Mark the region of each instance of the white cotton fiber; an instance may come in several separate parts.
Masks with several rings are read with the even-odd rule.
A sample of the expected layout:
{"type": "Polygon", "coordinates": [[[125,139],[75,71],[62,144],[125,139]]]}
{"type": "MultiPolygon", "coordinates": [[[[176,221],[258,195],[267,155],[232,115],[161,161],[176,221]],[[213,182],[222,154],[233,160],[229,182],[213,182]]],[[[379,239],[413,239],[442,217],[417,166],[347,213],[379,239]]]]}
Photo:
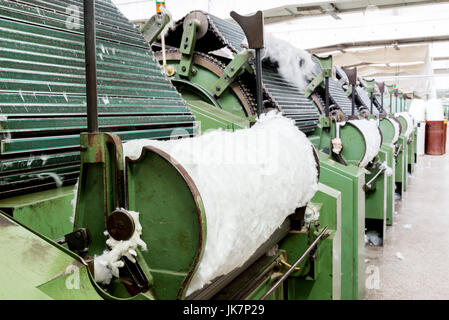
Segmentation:
{"type": "Polygon", "coordinates": [[[62,178],[57,174],[52,172],[45,172],[47,173],[42,173],[35,175],[40,179],[45,179],[46,177],[50,177],[55,181],[56,185],[58,188],[62,186],[63,184],[62,178]]]}
{"type": "Polygon", "coordinates": [[[423,100],[419,99],[413,99],[410,106],[409,111],[409,112],[413,117],[416,121],[420,122],[421,121],[425,121],[426,115],[426,104],[423,100]]]}
{"type": "Polygon", "coordinates": [[[400,260],[404,260],[404,257],[401,252],[396,252],[396,255],[395,253],[396,258],[400,260]]]}
{"type": "Polygon", "coordinates": [[[377,231],[368,231],[365,235],[365,243],[376,246],[382,245],[382,239],[377,231]]]}
{"type": "MultiPolygon", "coordinates": [[[[127,257],[132,262],[136,262],[135,258],[137,254],[136,250],[139,246],[142,250],[147,250],[147,244],[141,239],[142,227],[139,221],[139,212],[127,211],[133,218],[135,226],[135,230],[131,238],[126,241],[117,241],[110,236],[106,242],[110,250],[105,250],[102,255],[94,257],[95,282],[105,284],[109,284],[113,276],[118,278],[119,274],[119,268],[123,267],[124,263],[121,260],[122,257],[127,257]]],[[[104,235],[108,235],[107,230],[104,235]]]]}
{"type": "Polygon", "coordinates": [[[277,63],[279,67],[278,71],[284,79],[294,85],[299,89],[304,90],[308,84],[315,76],[316,65],[310,54],[303,50],[295,47],[286,41],[276,38],[269,34],[265,34],[265,47],[263,57],[277,63]]]}
{"type": "Polygon", "coordinates": [[[382,139],[381,138],[381,134],[379,130],[377,121],[372,119],[370,120],[364,119],[359,120],[353,120],[347,121],[351,124],[358,128],[362,133],[365,140],[366,145],[366,149],[364,157],[360,162],[359,167],[364,167],[375,158],[379,152],[381,144],[382,139]]]}
{"type": "Polygon", "coordinates": [[[393,175],[393,171],[391,167],[389,167],[386,161],[382,163],[380,167],[381,169],[385,170],[385,175],[387,176],[391,176],[393,175]]]}
{"type": "Polygon", "coordinates": [[[396,113],[395,116],[396,117],[402,116],[406,121],[407,125],[407,129],[404,135],[407,137],[409,137],[415,127],[414,119],[413,117],[410,113],[406,112],[399,112],[401,113],[396,113]]]}
{"type": "Polygon", "coordinates": [[[305,224],[308,225],[311,223],[319,220],[319,214],[320,216],[319,207],[311,203],[310,202],[307,206],[305,213],[304,220],[305,224]]]}
{"type": "Polygon", "coordinates": [[[188,295],[208,284],[215,278],[229,273],[244,264],[255,252],[297,208],[305,206],[317,190],[317,171],[312,145],[305,135],[295,127],[294,122],[273,111],[261,116],[252,128],[231,132],[216,130],[197,137],[170,141],[138,140],[128,142],[123,145],[125,155],[135,159],[140,156],[142,147],[150,145],[160,149],[168,154],[183,166],[196,184],[204,204],[207,221],[207,235],[203,257],[188,289],[188,295]]]}
{"type": "Polygon", "coordinates": [[[427,102],[426,111],[426,120],[429,121],[443,121],[444,119],[444,112],[443,107],[440,100],[436,99],[432,99],[427,102]]]}
{"type": "Polygon", "coordinates": [[[70,218],[70,222],[73,223],[74,223],[76,213],[77,195],[78,191],[78,187],[79,179],[78,180],[74,187],[73,192],[74,196],[72,200],[71,199],[72,212],[72,216],[70,218]]]}

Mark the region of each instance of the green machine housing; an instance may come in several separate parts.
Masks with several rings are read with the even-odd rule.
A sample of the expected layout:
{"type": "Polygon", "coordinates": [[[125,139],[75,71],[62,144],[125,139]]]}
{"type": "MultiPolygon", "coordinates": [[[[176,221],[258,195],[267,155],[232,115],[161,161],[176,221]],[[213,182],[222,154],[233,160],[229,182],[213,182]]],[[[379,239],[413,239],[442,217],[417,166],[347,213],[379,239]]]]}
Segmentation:
{"type": "MultiPolygon", "coordinates": [[[[233,299],[259,299],[311,244],[327,225],[329,231],[294,273],[267,298],[274,299],[336,299],[349,297],[343,290],[340,265],[342,196],[340,191],[322,183],[312,202],[320,211],[320,219],[309,226],[288,220],[279,233],[274,234],[241,271],[237,270],[219,285],[215,284],[194,297],[186,297],[186,289],[200,259],[205,240],[205,215],[200,195],[184,170],[159,150],[147,147],[139,160],[123,160],[121,142],[133,139],[167,139],[173,136],[186,137],[200,133],[196,120],[202,120],[204,130],[218,128],[234,130],[247,127],[254,120],[255,108],[252,90],[241,82],[226,84],[228,77],[223,69],[218,74],[205,67],[204,72],[191,65],[189,71],[194,75],[196,70],[205,87],[213,81],[223,83],[220,99],[186,77],[170,80],[166,78],[143,37],[116,8],[109,0],[96,0],[100,134],[85,134],[86,112],[83,40],[83,29],[81,25],[73,30],[66,25],[65,4],[52,0],[38,6],[32,1],[21,3],[3,1],[0,5],[0,24],[11,31],[0,34],[8,45],[3,51],[16,66],[6,77],[17,81],[2,82],[0,112],[8,118],[1,123],[1,166],[0,234],[3,278],[0,297],[28,299],[180,299],[188,298],[233,299]],[[92,258],[106,248],[104,233],[111,211],[124,202],[130,210],[140,211],[144,231],[142,238],[151,245],[148,251],[137,250],[136,264],[127,262],[119,277],[108,286],[98,286],[93,277],[92,258]],[[87,227],[91,236],[91,243],[85,252],[73,252],[61,244],[71,235],[82,238],[87,227]],[[74,184],[81,172],[75,217],[73,217],[74,184]],[[10,36],[20,29],[21,47],[10,36]],[[277,244],[275,254],[268,257],[262,253],[277,244]],[[11,252],[10,238],[14,238],[14,248],[11,252]],[[18,266],[19,256],[27,257],[18,266]],[[21,52],[11,55],[9,51],[17,49],[21,52]],[[35,73],[25,72],[31,68],[35,73]]],[[[312,130],[318,119],[314,111],[304,115],[298,114],[298,126],[307,132],[312,130]]],[[[254,70],[248,62],[235,61],[246,74],[252,80],[254,70]]],[[[159,28],[145,29],[150,34],[158,34],[165,23],[164,19],[159,28]]],[[[183,52],[181,61],[189,68],[189,53],[183,52]]],[[[82,1],[72,0],[72,4],[82,9],[82,1]]],[[[254,86],[253,81],[248,81],[247,86],[254,86]]]]}

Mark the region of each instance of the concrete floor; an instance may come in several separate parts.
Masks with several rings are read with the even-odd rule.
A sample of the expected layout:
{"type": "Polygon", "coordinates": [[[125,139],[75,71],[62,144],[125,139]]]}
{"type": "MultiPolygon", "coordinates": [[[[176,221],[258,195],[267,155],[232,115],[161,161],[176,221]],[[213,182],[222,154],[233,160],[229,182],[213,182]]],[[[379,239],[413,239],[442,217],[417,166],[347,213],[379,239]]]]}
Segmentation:
{"type": "Polygon", "coordinates": [[[394,219],[393,226],[387,228],[387,232],[383,247],[366,246],[366,282],[365,299],[369,300],[380,299],[449,299],[449,154],[443,156],[420,156],[415,171],[409,180],[409,186],[402,200],[396,202],[396,212],[394,219]]]}

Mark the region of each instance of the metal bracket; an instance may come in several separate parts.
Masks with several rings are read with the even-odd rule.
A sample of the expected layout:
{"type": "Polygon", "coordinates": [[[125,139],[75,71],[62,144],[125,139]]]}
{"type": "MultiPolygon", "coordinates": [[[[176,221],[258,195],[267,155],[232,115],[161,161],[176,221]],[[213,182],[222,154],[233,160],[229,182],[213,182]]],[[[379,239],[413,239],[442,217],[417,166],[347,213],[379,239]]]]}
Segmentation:
{"type": "Polygon", "coordinates": [[[199,11],[194,11],[187,16],[184,20],[183,27],[183,31],[181,43],[179,48],[182,55],[180,63],[178,67],[178,71],[179,75],[190,78],[193,64],[193,58],[196,42],[196,41],[200,39],[207,33],[209,24],[208,21],[207,16],[203,13],[199,11]]]}
{"type": "Polygon", "coordinates": [[[215,89],[214,93],[217,97],[221,96],[224,92],[234,81],[241,73],[244,69],[246,70],[249,65],[249,60],[252,56],[251,52],[247,51],[243,53],[235,55],[234,59],[227,65],[224,71],[224,75],[217,80],[213,87],[215,89]]]}
{"type": "Polygon", "coordinates": [[[82,257],[84,257],[87,255],[89,247],[92,242],[92,238],[90,232],[88,228],[82,228],[66,235],[61,239],[55,240],[59,244],[67,244],[69,250],[75,252],[82,257]]]}
{"type": "Polygon", "coordinates": [[[144,26],[141,31],[146,41],[151,45],[153,44],[164,29],[166,25],[170,22],[170,18],[169,15],[165,14],[156,14],[148,20],[148,21],[144,26]]]}
{"type": "Polygon", "coordinates": [[[330,120],[329,118],[324,116],[325,115],[320,115],[319,119],[319,123],[322,128],[325,128],[330,127],[330,120]]]}
{"type": "Polygon", "coordinates": [[[180,51],[182,55],[180,63],[178,67],[178,71],[179,75],[183,76],[188,77],[190,76],[193,63],[193,55],[195,47],[196,41],[196,31],[198,26],[196,21],[190,21],[186,27],[185,25],[180,46],[180,51]]]}
{"type": "Polygon", "coordinates": [[[315,90],[319,85],[323,86],[324,84],[325,79],[328,78],[332,77],[332,56],[330,55],[326,57],[320,57],[316,55],[313,55],[313,58],[317,61],[321,68],[321,73],[313,79],[311,83],[306,88],[304,93],[307,98],[311,97],[310,96],[315,90]]]}
{"type": "Polygon", "coordinates": [[[366,86],[365,88],[368,93],[373,94],[375,90],[375,81],[374,79],[368,80],[364,79],[365,84],[366,82],[366,86]]]}
{"type": "Polygon", "coordinates": [[[324,73],[322,72],[317,76],[312,80],[312,81],[307,87],[304,92],[305,97],[308,98],[310,97],[317,87],[318,87],[323,84],[324,84],[324,73]]]}
{"type": "Polygon", "coordinates": [[[351,85],[350,85],[346,88],[345,92],[348,98],[349,97],[352,95],[353,91],[353,89],[351,85]]]}

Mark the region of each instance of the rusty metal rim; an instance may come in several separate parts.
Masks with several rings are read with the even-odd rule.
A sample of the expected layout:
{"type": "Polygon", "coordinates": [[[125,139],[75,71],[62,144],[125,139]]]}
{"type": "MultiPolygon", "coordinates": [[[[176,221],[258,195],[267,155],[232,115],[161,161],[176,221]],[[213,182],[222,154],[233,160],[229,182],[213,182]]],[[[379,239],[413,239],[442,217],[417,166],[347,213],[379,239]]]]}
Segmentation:
{"type": "MultiPolygon", "coordinates": [[[[129,157],[126,157],[126,164],[131,163],[136,163],[141,161],[145,155],[145,152],[151,152],[161,157],[172,165],[179,173],[186,183],[190,191],[194,198],[195,205],[197,210],[197,215],[199,226],[199,249],[193,263],[191,270],[188,274],[183,284],[178,292],[177,298],[181,299],[183,294],[187,287],[194,274],[197,270],[198,265],[203,252],[203,245],[206,235],[203,239],[203,223],[202,213],[199,202],[198,203],[198,198],[202,200],[200,193],[193,180],[184,167],[175,159],[165,152],[158,148],[153,146],[143,146],[141,154],[138,159],[133,159],[129,157]]],[[[128,182],[128,172],[126,169],[126,177],[128,182]]],[[[204,214],[204,220],[206,217],[204,214]]],[[[129,203],[129,197],[128,200],[129,203]]]]}

